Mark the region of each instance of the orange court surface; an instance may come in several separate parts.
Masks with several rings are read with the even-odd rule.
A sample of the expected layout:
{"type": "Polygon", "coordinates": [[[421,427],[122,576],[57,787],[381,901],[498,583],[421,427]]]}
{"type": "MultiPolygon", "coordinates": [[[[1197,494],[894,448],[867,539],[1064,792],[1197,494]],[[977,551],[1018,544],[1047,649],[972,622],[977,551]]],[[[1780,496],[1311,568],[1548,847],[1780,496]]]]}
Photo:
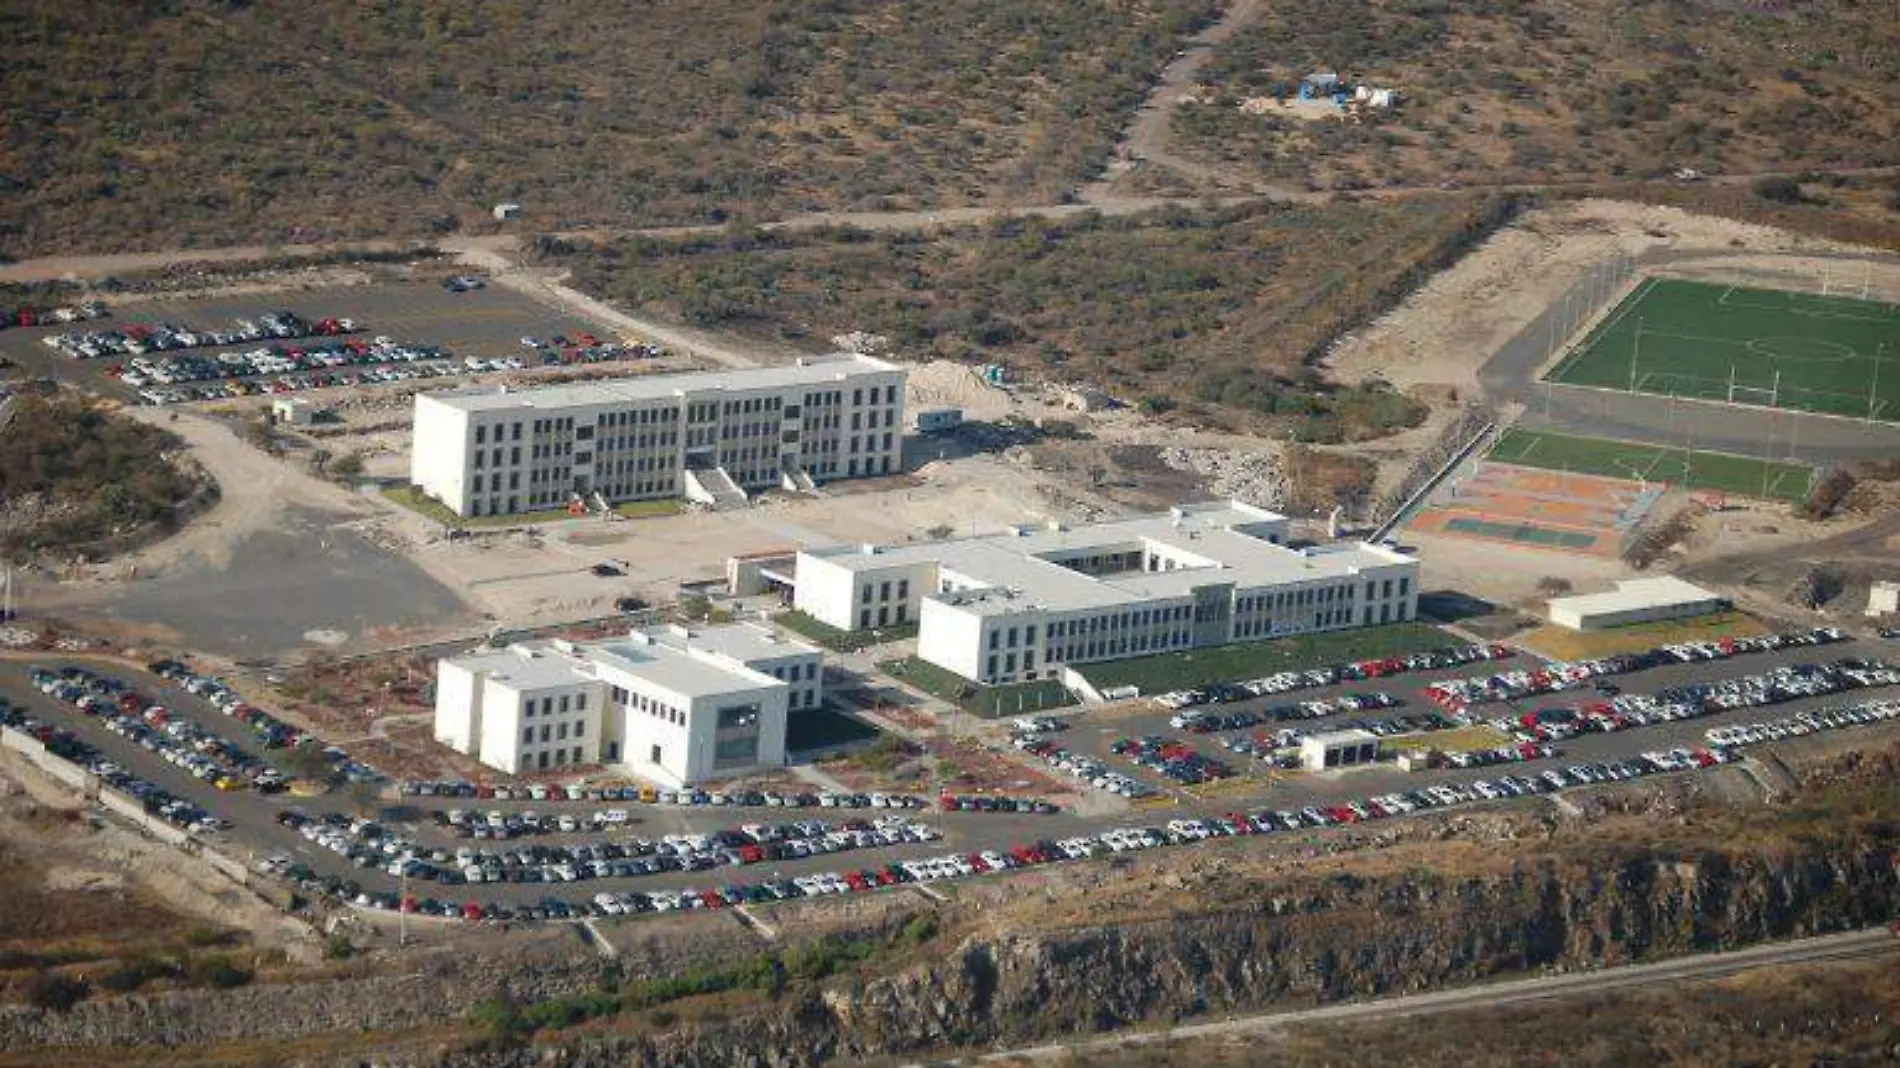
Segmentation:
{"type": "Polygon", "coordinates": [[[1625,535],[1641,520],[1664,490],[1664,486],[1479,460],[1460,468],[1444,483],[1407,527],[1418,533],[1496,541],[1526,547],[1613,557],[1621,551],[1625,535]]]}

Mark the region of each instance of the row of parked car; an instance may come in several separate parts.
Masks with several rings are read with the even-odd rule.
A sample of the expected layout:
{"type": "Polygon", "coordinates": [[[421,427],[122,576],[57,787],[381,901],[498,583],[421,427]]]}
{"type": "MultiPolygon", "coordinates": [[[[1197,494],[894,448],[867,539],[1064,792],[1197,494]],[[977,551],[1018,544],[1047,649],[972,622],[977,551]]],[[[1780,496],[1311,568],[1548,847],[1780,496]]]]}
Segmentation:
{"type": "Polygon", "coordinates": [[[1091,787],[1132,800],[1152,796],[1155,792],[1152,788],[1088,755],[1067,750],[1038,733],[1017,733],[1011,738],[1014,747],[1043,761],[1047,766],[1091,787]]]}
{"type": "MultiPolygon", "coordinates": [[[[159,660],[146,665],[151,673],[176,685],[247,727],[266,750],[283,749],[322,745],[315,737],[248,703],[221,678],[196,672],[184,663],[174,660],[159,660]]],[[[386,776],[372,767],[354,759],[340,747],[324,745],[319,750],[332,772],[349,782],[374,784],[386,781],[386,776]]]]}
{"type": "Polygon", "coordinates": [[[1805,646],[1823,645],[1844,640],[1845,634],[1832,626],[1756,637],[1669,645],[1641,653],[1621,655],[1482,676],[1437,681],[1424,688],[1428,697],[1445,709],[1459,713],[1473,705],[1514,700],[1576,688],[1596,679],[1678,663],[1721,660],[1744,654],[1805,646]]]}
{"type": "Polygon", "coordinates": [[[1215,684],[1204,688],[1166,692],[1153,699],[1168,710],[1179,710],[1205,704],[1225,703],[1354,681],[1366,681],[1414,671],[1435,670],[1478,662],[1507,659],[1513,654],[1508,647],[1496,644],[1451,647],[1398,656],[1346,663],[1319,668],[1284,672],[1252,680],[1215,684]]]}
{"type": "Polygon", "coordinates": [[[100,720],[103,728],[152,753],[186,773],[223,791],[254,789],[270,794],[287,788],[286,779],[265,761],[114,679],[76,666],[56,671],[36,667],[29,671],[29,681],[37,690],[100,720]]]}
{"type": "Polygon", "coordinates": [[[1160,735],[1147,735],[1137,738],[1119,738],[1110,743],[1109,751],[1140,767],[1145,767],[1175,782],[1185,785],[1196,785],[1231,777],[1233,769],[1223,761],[1205,756],[1185,742],[1160,735]]]}
{"type": "Polygon", "coordinates": [[[1740,747],[1802,736],[1823,731],[1870,724],[1900,717],[1900,700],[1885,699],[1805,711],[1781,720],[1710,728],[1704,735],[1713,746],[1740,747]]]}
{"type": "Polygon", "coordinates": [[[926,800],[916,795],[889,793],[784,792],[748,789],[721,791],[694,789],[669,790],[647,785],[557,785],[535,784],[498,785],[436,780],[406,780],[398,787],[404,796],[505,800],[600,802],[626,802],[683,806],[803,808],[877,808],[920,809],[928,807],[926,800]]]}
{"type": "Polygon", "coordinates": [[[0,728],[38,741],[49,752],[81,768],[99,780],[100,789],[116,791],[135,802],[146,812],[192,834],[202,834],[229,829],[229,822],[214,817],[193,803],[133,774],[106,758],[104,754],[72,733],[41,721],[0,697],[0,728]]]}
{"type": "Polygon", "coordinates": [[[407,911],[479,921],[518,921],[718,909],[750,903],[871,891],[891,887],[1189,844],[1214,838],[1301,832],[1391,818],[1418,812],[1541,794],[1727,763],[1734,756],[1722,747],[1674,749],[1625,760],[1580,764],[1535,775],[1507,774],[1468,783],[1424,786],[1410,792],[1381,794],[1336,804],[1312,805],[1293,810],[1265,810],[1194,819],[1176,819],[1159,826],[1132,826],[978,852],[961,852],[883,865],[702,889],[600,892],[585,900],[569,900],[550,895],[532,904],[463,902],[362,891],[348,880],[321,880],[286,856],[266,860],[267,869],[367,908],[407,911]]]}
{"type": "Polygon", "coordinates": [[[1169,719],[1170,726],[1198,733],[1245,729],[1266,723],[1321,718],[1328,716],[1359,711],[1393,708],[1404,704],[1401,699],[1390,694],[1376,692],[1352,693],[1329,699],[1318,699],[1272,706],[1262,711],[1245,710],[1224,713],[1195,708],[1178,712],[1169,719]]]}
{"type": "Polygon", "coordinates": [[[1727,710],[1764,706],[1862,688],[1900,684],[1900,670],[1880,662],[1854,658],[1827,665],[1786,665],[1760,674],[1708,683],[1668,688],[1653,695],[1621,694],[1611,699],[1586,703],[1577,708],[1556,707],[1495,719],[1490,723],[1525,741],[1560,739],[1584,732],[1612,732],[1698,718],[1727,710]]]}
{"type": "Polygon", "coordinates": [[[99,319],[110,315],[107,305],[97,301],[88,301],[77,305],[40,309],[30,307],[0,308],[0,329],[41,326],[99,319]]]}
{"type": "MultiPolygon", "coordinates": [[[[841,821],[802,820],[771,824],[757,823],[705,834],[671,834],[655,839],[632,837],[617,841],[579,844],[520,844],[498,849],[465,844],[454,849],[432,848],[402,836],[377,823],[330,813],[312,817],[296,809],[279,814],[279,822],[298,831],[304,838],[364,868],[381,868],[389,874],[453,885],[492,883],[560,883],[796,860],[822,854],[933,841],[942,836],[935,826],[895,814],[841,821]]],[[[505,816],[496,811],[472,820],[499,832],[525,824],[524,816],[505,816]]]]}
{"type": "Polygon", "coordinates": [[[43,344],[74,359],[94,359],[117,356],[136,356],[148,353],[234,345],[268,339],[288,340],[314,336],[336,336],[357,331],[360,327],[351,319],[330,317],[308,321],[290,311],[272,311],[253,319],[238,319],[232,329],[194,329],[168,323],[128,324],[116,329],[55,334],[41,338],[43,344]]]}

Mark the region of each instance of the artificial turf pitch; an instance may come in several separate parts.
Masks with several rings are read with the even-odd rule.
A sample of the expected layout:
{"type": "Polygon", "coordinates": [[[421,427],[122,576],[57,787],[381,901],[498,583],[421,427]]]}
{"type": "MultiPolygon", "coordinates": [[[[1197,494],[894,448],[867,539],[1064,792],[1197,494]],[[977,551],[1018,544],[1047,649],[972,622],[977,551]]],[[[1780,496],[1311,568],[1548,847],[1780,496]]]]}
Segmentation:
{"type": "Polygon", "coordinates": [[[1502,434],[1490,450],[1487,458],[1501,463],[1670,485],[1737,495],[1799,501],[1805,499],[1811,487],[1814,470],[1804,465],[1725,454],[1638,443],[1511,429],[1502,434]]]}
{"type": "Polygon", "coordinates": [[[1654,278],[1644,281],[1546,375],[1551,382],[1822,413],[1891,422],[1900,421],[1900,306],[1853,298],[1654,278]]]}

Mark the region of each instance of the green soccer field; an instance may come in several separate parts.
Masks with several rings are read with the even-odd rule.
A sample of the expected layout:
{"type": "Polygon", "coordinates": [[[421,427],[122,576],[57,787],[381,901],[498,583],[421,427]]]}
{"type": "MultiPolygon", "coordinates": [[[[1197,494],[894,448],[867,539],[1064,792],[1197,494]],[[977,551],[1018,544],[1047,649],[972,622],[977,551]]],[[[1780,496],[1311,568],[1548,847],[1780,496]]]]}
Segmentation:
{"type": "Polygon", "coordinates": [[[1487,455],[1489,459],[1509,464],[1716,491],[1737,495],[1799,501],[1807,496],[1815,472],[1808,466],[1725,454],[1620,441],[1511,429],[1502,434],[1487,455]]]}
{"type": "Polygon", "coordinates": [[[1848,297],[1737,287],[1667,279],[1648,279],[1552,369],[1547,378],[1556,383],[1677,396],[1896,422],[1900,415],[1900,306],[1848,297]]]}

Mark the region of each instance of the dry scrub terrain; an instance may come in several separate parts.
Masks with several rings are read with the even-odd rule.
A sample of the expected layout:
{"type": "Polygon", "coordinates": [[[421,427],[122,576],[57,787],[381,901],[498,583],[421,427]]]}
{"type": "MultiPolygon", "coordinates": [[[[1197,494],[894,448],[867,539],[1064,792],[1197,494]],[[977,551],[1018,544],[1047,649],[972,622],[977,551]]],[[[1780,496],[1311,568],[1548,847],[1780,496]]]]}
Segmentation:
{"type": "Polygon", "coordinates": [[[1050,203],[1097,171],[1112,149],[1121,123],[1180,41],[1212,13],[1209,0],[942,0],[719,3],[697,0],[627,6],[578,2],[408,0],[371,6],[340,0],[173,1],[156,5],[80,0],[6,5],[0,19],[9,57],[0,81],[0,172],[5,174],[0,250],[13,256],[435,232],[482,221],[496,201],[519,201],[535,225],[707,223],[733,216],[1027,199],[1050,203]]]}
{"type": "Polygon", "coordinates": [[[1301,441],[1332,442],[1378,436],[1422,419],[1419,407],[1382,389],[1334,390],[1308,367],[1339,336],[1386,310],[1418,283],[1514,216],[1519,205],[1508,199],[1450,197],[1411,202],[1375,202],[1289,207],[1259,205],[1216,211],[1174,209],[1134,217],[1016,218],[927,234],[838,229],[635,240],[598,245],[539,242],[555,263],[572,269],[576,286],[631,308],[689,323],[823,344],[831,336],[856,329],[887,336],[900,356],[1004,363],[1058,381],[1085,381],[1158,414],[1179,407],[1210,422],[1219,411],[1242,425],[1284,422],[1301,441]]]}
{"type": "Polygon", "coordinates": [[[1720,173],[1893,163],[1900,89],[1900,24],[1891,5],[1840,0],[1797,4],[1730,3],[1702,0],[1633,5],[1603,0],[1486,0],[1476,3],[1418,0],[1364,6],[1297,0],[1272,5],[1261,21],[1221,50],[1206,70],[1205,102],[1178,112],[1176,148],[1262,176],[1332,187],[1472,181],[1530,181],[1666,175],[1682,166],[1720,173]],[[1337,70],[1347,79],[1404,91],[1402,105],[1357,124],[1278,113],[1249,116],[1234,105],[1249,97],[1292,95],[1301,77],[1315,70],[1337,70]]]}

